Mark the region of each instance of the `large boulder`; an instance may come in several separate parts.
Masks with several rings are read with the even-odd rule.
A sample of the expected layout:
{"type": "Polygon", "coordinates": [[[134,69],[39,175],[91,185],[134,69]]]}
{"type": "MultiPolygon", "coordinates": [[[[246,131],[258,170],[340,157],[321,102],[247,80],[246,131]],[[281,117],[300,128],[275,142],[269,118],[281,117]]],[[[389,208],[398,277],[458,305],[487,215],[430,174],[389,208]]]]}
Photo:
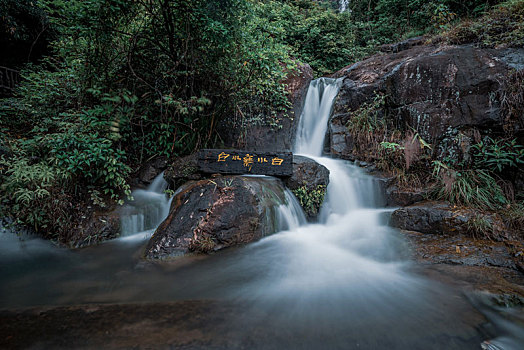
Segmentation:
{"type": "Polygon", "coordinates": [[[293,175],[285,180],[286,185],[295,195],[298,199],[308,219],[312,220],[316,219],[323,201],[329,181],[329,171],[326,167],[307,157],[294,155],[293,160],[293,175]]]}
{"type": "Polygon", "coordinates": [[[287,151],[291,151],[293,146],[298,122],[303,106],[308,88],[310,83],[313,78],[313,72],[311,68],[308,64],[302,64],[298,63],[297,69],[288,73],[287,77],[283,82],[286,86],[286,91],[291,107],[286,111],[279,114],[275,120],[271,120],[269,116],[261,116],[246,115],[241,113],[219,123],[218,130],[224,143],[224,148],[248,149],[254,151],[271,151],[276,152],[287,151]],[[254,119],[258,118],[260,122],[246,122],[250,118],[254,119]],[[278,119],[280,125],[271,125],[278,119]]]}
{"type": "Polygon", "coordinates": [[[448,46],[420,45],[423,39],[418,39],[392,49],[393,53],[376,55],[342,70],[336,76],[345,78],[335,104],[333,116],[330,122],[330,150],[333,155],[347,159],[354,159],[354,135],[351,135],[346,127],[354,111],[358,109],[365,103],[373,101],[378,92],[386,96],[384,109],[393,124],[402,129],[412,128],[428,142],[432,144],[439,156],[446,152],[461,152],[461,146],[456,139],[464,140],[458,133],[472,138],[476,131],[483,131],[489,129],[502,130],[504,125],[499,95],[501,90],[501,82],[524,58],[524,49],[514,49],[500,50],[476,48],[472,46],[448,46]]]}
{"type": "Polygon", "coordinates": [[[160,225],[150,240],[145,251],[145,258],[150,259],[164,259],[193,252],[198,253],[206,253],[237,245],[248,243],[257,240],[278,230],[277,213],[277,206],[286,201],[284,192],[285,188],[280,180],[273,178],[269,178],[234,176],[219,176],[214,178],[190,182],[181,187],[173,199],[169,215],[160,225]]]}

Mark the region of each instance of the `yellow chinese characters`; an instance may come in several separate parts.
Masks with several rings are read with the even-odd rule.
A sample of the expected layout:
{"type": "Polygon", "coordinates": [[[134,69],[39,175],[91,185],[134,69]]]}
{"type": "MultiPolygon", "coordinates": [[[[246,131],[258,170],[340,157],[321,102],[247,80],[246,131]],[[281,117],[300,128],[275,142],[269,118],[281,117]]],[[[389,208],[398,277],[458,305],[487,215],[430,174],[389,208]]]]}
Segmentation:
{"type": "Polygon", "coordinates": [[[272,165],[276,165],[280,166],[283,162],[284,160],[280,158],[276,157],[275,156],[272,160],[272,165]]]}
{"type": "Polygon", "coordinates": [[[240,161],[241,160],[240,156],[236,155],[235,154],[232,158],[233,161],[240,161]]]}
{"type": "Polygon", "coordinates": [[[221,152],[218,156],[218,162],[225,162],[226,160],[226,159],[231,155],[224,152],[221,152]]]}
{"type": "Polygon", "coordinates": [[[266,158],[264,157],[258,157],[257,160],[258,163],[266,163],[268,162],[266,158]]]}
{"type": "Polygon", "coordinates": [[[249,169],[249,171],[251,171],[253,163],[254,163],[253,156],[249,154],[246,154],[243,159],[243,163],[244,167],[248,167],[249,169]]]}

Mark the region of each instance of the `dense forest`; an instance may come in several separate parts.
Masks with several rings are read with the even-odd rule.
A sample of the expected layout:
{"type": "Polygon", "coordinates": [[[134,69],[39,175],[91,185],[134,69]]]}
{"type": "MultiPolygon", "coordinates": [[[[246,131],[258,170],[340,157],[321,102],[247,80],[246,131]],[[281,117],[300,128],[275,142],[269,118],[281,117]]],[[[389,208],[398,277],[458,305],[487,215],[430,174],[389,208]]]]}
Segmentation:
{"type": "MultiPolygon", "coordinates": [[[[0,103],[0,217],[8,217],[56,241],[68,242],[72,230],[85,207],[110,208],[121,203],[132,194],[129,181],[141,164],[158,157],[176,158],[206,147],[221,147],[223,142],[216,126],[234,116],[247,119],[245,125],[257,123],[279,128],[289,106],[284,79],[301,64],[309,64],[317,77],[329,75],[378,51],[382,45],[425,34],[428,41],[489,47],[524,47],[524,1],[466,0],[350,0],[342,12],[337,1],[284,0],[0,0],[0,65],[20,71],[21,80],[14,92],[5,93],[0,103]]],[[[477,145],[479,151],[475,165],[452,164],[476,182],[481,181],[482,186],[498,186],[496,179],[509,168],[514,169],[524,162],[524,151],[517,141],[518,125],[500,140],[477,145]]],[[[502,190],[481,192],[490,210],[513,204],[516,217],[523,218],[519,194],[510,196],[502,190]]],[[[522,115],[522,73],[515,74],[513,85],[508,85],[508,96],[513,96],[516,102],[508,101],[511,115],[522,115]]],[[[467,177],[462,177],[455,193],[444,195],[460,204],[469,195],[467,177]]],[[[399,147],[391,142],[381,145],[392,163],[398,161],[390,150],[399,147]]],[[[370,105],[365,113],[369,116],[377,106],[370,105]]],[[[439,161],[438,167],[448,169],[449,165],[439,161]]],[[[364,127],[355,123],[347,127],[364,127]]]]}

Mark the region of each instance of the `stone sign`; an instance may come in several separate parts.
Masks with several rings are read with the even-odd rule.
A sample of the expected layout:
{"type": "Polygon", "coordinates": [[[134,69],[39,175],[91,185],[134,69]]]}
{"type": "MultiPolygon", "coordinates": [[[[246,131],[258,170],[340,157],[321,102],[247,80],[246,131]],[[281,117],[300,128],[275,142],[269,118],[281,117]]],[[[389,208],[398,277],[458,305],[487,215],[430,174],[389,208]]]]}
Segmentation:
{"type": "Polygon", "coordinates": [[[257,152],[233,150],[211,149],[205,149],[199,152],[198,162],[200,171],[206,173],[237,174],[242,174],[265,175],[285,177],[293,175],[293,156],[291,152],[283,152],[279,153],[269,152],[257,152]]]}

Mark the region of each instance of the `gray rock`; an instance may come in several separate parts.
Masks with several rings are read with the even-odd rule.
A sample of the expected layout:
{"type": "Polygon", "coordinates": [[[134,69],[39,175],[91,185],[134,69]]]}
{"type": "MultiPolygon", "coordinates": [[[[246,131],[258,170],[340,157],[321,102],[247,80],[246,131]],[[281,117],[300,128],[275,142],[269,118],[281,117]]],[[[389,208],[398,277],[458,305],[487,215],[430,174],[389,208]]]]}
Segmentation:
{"type": "Polygon", "coordinates": [[[386,205],[395,207],[396,206],[400,206],[405,207],[425,200],[427,196],[427,190],[410,191],[406,190],[399,189],[398,187],[393,185],[386,188],[385,193],[386,205]]]}

